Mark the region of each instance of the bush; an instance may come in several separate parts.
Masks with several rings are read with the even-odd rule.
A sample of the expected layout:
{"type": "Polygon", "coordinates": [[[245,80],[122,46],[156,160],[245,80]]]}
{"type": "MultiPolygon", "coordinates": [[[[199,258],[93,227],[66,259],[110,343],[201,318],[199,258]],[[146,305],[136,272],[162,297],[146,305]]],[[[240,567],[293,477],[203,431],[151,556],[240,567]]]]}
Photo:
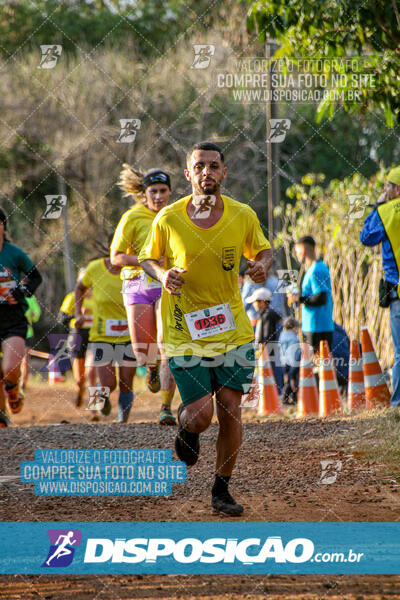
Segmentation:
{"type": "Polygon", "coordinates": [[[303,176],[301,184],[291,186],[286,192],[290,201],[282,204],[276,211],[282,218],[282,230],[276,239],[277,246],[283,246],[289,268],[291,268],[291,251],[294,240],[302,235],[311,234],[319,244],[317,250],[329,268],[332,282],[333,308],[334,320],[343,326],[351,339],[359,339],[360,326],[367,325],[379,357],[385,367],[392,366],[393,354],[388,310],[379,308],[378,299],[378,288],[379,280],[382,275],[380,246],[368,249],[359,242],[359,235],[366,216],[370,210],[366,204],[374,204],[382,189],[385,172],[382,168],[374,177],[368,180],[357,174],[342,181],[332,180],[326,188],[321,187],[325,176],[321,174],[310,174],[303,176]],[[353,205],[350,196],[362,196],[353,205]]]}

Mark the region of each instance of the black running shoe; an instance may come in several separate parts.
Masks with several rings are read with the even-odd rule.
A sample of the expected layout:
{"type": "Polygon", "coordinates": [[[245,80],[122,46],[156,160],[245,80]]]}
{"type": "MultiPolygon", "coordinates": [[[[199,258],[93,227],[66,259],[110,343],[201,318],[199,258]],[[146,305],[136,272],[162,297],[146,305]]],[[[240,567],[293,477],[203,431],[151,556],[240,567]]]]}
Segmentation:
{"type": "Polygon", "coordinates": [[[104,415],[107,416],[111,413],[112,408],[110,400],[108,396],[103,396],[104,402],[103,406],[100,412],[104,415]]]}
{"type": "Polygon", "coordinates": [[[175,441],[175,448],[178,458],[189,466],[193,466],[197,461],[199,457],[200,446],[199,441],[199,434],[191,432],[183,428],[183,427],[180,423],[180,415],[184,407],[181,405],[178,410],[178,415],[179,429],[175,441]]]}
{"type": "Polygon", "coordinates": [[[0,428],[5,428],[9,427],[10,423],[10,421],[7,415],[6,414],[5,410],[0,410],[0,428]]]}
{"type": "Polygon", "coordinates": [[[217,496],[212,496],[212,506],[214,510],[220,513],[230,516],[240,516],[243,512],[243,507],[237,503],[229,493],[228,491],[227,491],[217,496]]]}

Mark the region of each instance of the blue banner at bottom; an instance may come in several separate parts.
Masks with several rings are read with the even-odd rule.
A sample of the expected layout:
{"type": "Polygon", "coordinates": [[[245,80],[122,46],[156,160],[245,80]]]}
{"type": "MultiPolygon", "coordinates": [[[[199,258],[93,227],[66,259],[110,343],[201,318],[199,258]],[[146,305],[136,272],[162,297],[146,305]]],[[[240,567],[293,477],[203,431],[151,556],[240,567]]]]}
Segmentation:
{"type": "Polygon", "coordinates": [[[138,523],[83,522],[13,523],[0,523],[0,574],[7,574],[259,574],[400,574],[400,523],[301,523],[232,522],[138,523]]]}

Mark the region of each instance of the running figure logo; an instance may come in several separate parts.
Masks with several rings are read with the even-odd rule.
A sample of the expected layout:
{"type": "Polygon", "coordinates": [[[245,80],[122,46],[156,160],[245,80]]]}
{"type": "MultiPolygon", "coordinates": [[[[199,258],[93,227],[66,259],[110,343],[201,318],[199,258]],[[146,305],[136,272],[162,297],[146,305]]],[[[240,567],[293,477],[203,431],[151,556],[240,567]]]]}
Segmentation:
{"type": "Polygon", "coordinates": [[[194,44],[193,49],[195,54],[193,62],[190,68],[193,69],[205,69],[209,66],[211,61],[211,57],[215,55],[215,46],[210,44],[206,45],[194,44]]]}
{"type": "Polygon", "coordinates": [[[342,460],[337,460],[330,459],[326,460],[320,460],[322,472],[319,483],[326,485],[332,484],[336,482],[338,475],[342,468],[342,460]]]}
{"type": "Polygon", "coordinates": [[[266,139],[271,143],[279,143],[285,140],[286,134],[290,130],[291,120],[289,119],[269,119],[270,131],[269,137],[266,139]]]}
{"type": "Polygon", "coordinates": [[[66,206],[67,200],[67,195],[46,195],[45,197],[47,206],[43,215],[41,219],[55,219],[59,218],[62,212],[63,207],[66,206]]]}
{"type": "Polygon", "coordinates": [[[255,409],[258,408],[259,401],[261,390],[259,384],[257,380],[254,376],[254,373],[250,373],[247,377],[249,379],[249,383],[242,384],[243,394],[241,400],[240,408],[251,408],[255,409]]]}
{"type": "Polygon", "coordinates": [[[82,534],[80,530],[74,529],[52,529],[47,531],[48,537],[49,535],[50,546],[46,560],[41,566],[44,567],[56,567],[56,568],[69,566],[74,558],[75,548],[80,546],[82,538],[82,534]]]}
{"type": "Polygon", "coordinates": [[[369,202],[369,196],[360,194],[348,194],[349,204],[349,219],[359,219],[363,217],[366,208],[369,202]]]}
{"type": "Polygon", "coordinates": [[[141,119],[130,119],[120,119],[120,134],[118,138],[117,143],[130,143],[134,141],[136,137],[137,131],[141,126],[141,119]]]}
{"type": "Polygon", "coordinates": [[[277,286],[274,293],[285,293],[289,290],[290,286],[296,283],[298,279],[299,274],[299,270],[291,270],[277,269],[278,281],[277,286]]]}
{"type": "Polygon", "coordinates": [[[89,401],[87,406],[85,410],[94,410],[101,411],[103,408],[106,400],[110,395],[110,388],[106,386],[100,386],[102,387],[94,386],[88,386],[89,396],[89,401]]]}
{"type": "Polygon", "coordinates": [[[195,208],[192,217],[198,219],[205,219],[209,217],[211,213],[212,208],[216,203],[216,195],[208,195],[194,194],[192,198],[192,203],[195,208]]]}
{"type": "Polygon", "coordinates": [[[40,370],[44,372],[52,371],[55,367],[56,370],[65,371],[71,369],[70,352],[71,350],[69,337],[74,335],[75,341],[73,348],[75,350],[79,350],[81,345],[81,336],[78,334],[54,334],[48,334],[48,339],[50,348],[49,353],[49,360],[47,365],[40,370]]]}
{"type": "Polygon", "coordinates": [[[68,343],[68,338],[63,337],[58,340],[58,341],[54,349],[55,349],[56,353],[54,357],[54,360],[58,363],[65,360],[69,360],[68,343]]]}
{"type": "Polygon", "coordinates": [[[61,55],[62,49],[62,45],[40,45],[42,55],[40,63],[37,68],[42,69],[51,69],[55,67],[57,63],[58,59],[61,55]]]}

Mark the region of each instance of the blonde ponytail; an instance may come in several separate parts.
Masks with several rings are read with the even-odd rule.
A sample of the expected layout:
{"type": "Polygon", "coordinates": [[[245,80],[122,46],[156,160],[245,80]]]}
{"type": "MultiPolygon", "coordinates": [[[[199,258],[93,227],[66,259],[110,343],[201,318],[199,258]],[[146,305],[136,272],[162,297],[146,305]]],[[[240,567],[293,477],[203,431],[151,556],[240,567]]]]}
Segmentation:
{"type": "Polygon", "coordinates": [[[117,184],[122,190],[124,192],[123,196],[127,197],[131,196],[136,203],[145,203],[146,199],[143,187],[144,174],[125,163],[124,162],[123,167],[120,173],[120,178],[117,184]]]}

